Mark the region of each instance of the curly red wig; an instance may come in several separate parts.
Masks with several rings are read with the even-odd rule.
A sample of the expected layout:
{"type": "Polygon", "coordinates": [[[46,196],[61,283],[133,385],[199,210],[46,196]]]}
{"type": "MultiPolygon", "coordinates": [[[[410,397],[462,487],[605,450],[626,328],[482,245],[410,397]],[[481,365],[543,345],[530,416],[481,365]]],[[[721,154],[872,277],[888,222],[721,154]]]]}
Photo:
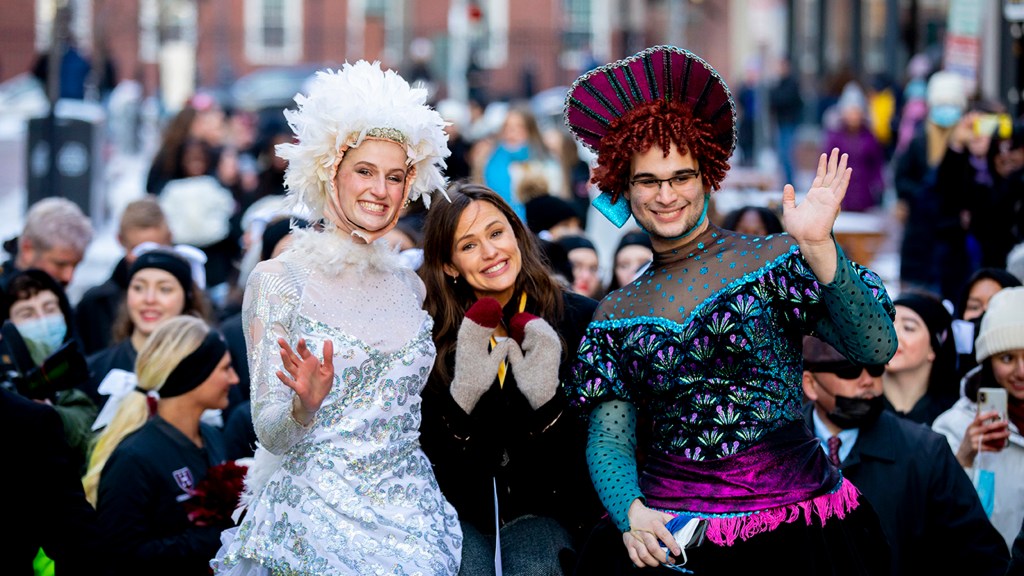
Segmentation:
{"type": "Polygon", "coordinates": [[[718,189],[730,166],[728,160],[731,151],[717,142],[707,123],[693,116],[690,107],[680,102],[658,99],[637,107],[612,122],[606,136],[601,139],[598,155],[598,166],[591,181],[602,190],[611,193],[615,201],[629,186],[631,162],[634,155],[657,145],[667,158],[672,144],[682,153],[690,153],[696,160],[706,189],[718,189]]]}

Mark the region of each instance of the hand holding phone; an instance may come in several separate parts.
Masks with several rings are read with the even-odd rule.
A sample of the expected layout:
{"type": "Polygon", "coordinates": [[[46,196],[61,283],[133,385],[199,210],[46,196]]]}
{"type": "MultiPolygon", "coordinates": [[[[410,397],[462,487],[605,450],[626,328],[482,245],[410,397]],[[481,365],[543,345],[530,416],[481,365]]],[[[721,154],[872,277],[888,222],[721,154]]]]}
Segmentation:
{"type": "Polygon", "coordinates": [[[1007,403],[1008,399],[1007,392],[1004,388],[997,388],[983,387],[978,390],[978,413],[991,412],[998,412],[998,418],[1005,421],[1007,412],[1007,403]]]}
{"type": "Polygon", "coordinates": [[[978,417],[985,417],[985,438],[982,443],[985,448],[998,451],[1002,449],[1008,440],[1007,416],[1007,391],[1003,388],[982,388],[978,389],[978,417]],[[996,432],[1000,431],[1007,431],[1005,435],[996,432]],[[990,414],[992,416],[984,416],[990,414]]]}

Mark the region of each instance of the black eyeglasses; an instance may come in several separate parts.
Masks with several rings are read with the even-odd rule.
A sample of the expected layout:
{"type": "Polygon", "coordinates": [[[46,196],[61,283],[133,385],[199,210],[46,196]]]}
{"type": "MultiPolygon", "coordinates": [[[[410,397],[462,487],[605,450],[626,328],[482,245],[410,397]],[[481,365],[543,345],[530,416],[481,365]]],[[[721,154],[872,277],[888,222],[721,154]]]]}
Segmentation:
{"type": "Polygon", "coordinates": [[[879,377],[885,372],[885,365],[881,364],[864,366],[855,364],[846,360],[835,360],[837,361],[817,362],[804,361],[804,368],[809,371],[819,373],[831,373],[844,380],[851,380],[859,378],[864,370],[867,370],[868,374],[873,377],[879,377]]]}
{"type": "Polygon", "coordinates": [[[680,171],[668,178],[660,179],[652,177],[642,177],[630,181],[631,185],[644,192],[651,193],[659,191],[663,183],[668,183],[671,189],[677,192],[681,192],[697,184],[700,174],[699,170],[687,170],[680,171]]]}

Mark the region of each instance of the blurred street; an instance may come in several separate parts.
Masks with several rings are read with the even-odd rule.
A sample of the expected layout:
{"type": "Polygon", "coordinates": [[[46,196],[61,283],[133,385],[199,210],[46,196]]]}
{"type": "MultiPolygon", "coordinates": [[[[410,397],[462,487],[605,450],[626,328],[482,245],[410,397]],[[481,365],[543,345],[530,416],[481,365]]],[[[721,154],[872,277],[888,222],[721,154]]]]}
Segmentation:
{"type": "MultiPolygon", "coordinates": [[[[67,293],[75,303],[87,289],[106,280],[124,252],[117,240],[117,217],[126,204],[144,194],[146,173],[150,166],[158,141],[146,141],[137,153],[117,152],[120,148],[111,144],[111,157],[102,164],[102,187],[95,192],[102,196],[106,214],[98,223],[96,235],[76,273],[67,293]]],[[[842,213],[837,223],[837,233],[848,242],[855,242],[866,253],[871,253],[872,259],[863,263],[881,276],[893,297],[899,290],[899,247],[901,227],[891,214],[894,193],[890,190],[883,210],[870,214],[842,213]]],[[[25,182],[25,133],[8,121],[2,124],[6,129],[0,135],[0,153],[11,169],[0,171],[0,228],[0,238],[6,240],[17,235],[22,227],[28,195],[25,182]]],[[[752,184],[753,179],[780,179],[769,171],[736,167],[731,170],[722,190],[713,194],[713,202],[719,218],[731,210],[744,205],[777,207],[781,202],[781,184],[765,191],[752,184]]],[[[796,179],[798,203],[813,179],[820,129],[807,126],[796,179]]],[[[622,233],[594,212],[588,232],[602,256],[610,257],[622,233]]],[[[775,153],[769,150],[764,153],[769,156],[775,153]]]]}
{"type": "MultiPolygon", "coordinates": [[[[892,295],[899,292],[903,227],[897,213],[893,148],[906,145],[922,112],[902,123],[904,109],[923,97],[925,78],[949,68],[982,98],[996,102],[992,110],[1013,109],[999,102],[1012,87],[1013,52],[1006,47],[1017,23],[976,7],[959,10],[956,43],[977,51],[975,61],[960,53],[944,64],[942,52],[946,39],[932,32],[951,22],[945,2],[906,8],[891,3],[849,4],[863,17],[847,23],[836,11],[811,10],[817,2],[770,1],[625,3],[622,18],[601,3],[534,0],[504,9],[492,2],[431,0],[406,7],[400,19],[389,10],[321,5],[311,21],[336,21],[345,41],[328,43],[319,25],[293,21],[281,4],[252,16],[274,32],[237,48],[224,32],[245,33],[225,7],[199,6],[155,15],[112,0],[96,8],[95,27],[65,54],[67,73],[78,70],[71,97],[96,102],[106,116],[96,153],[99,175],[89,195],[100,200],[92,218],[98,232],[68,290],[73,302],[88,288],[104,280],[122,252],[116,240],[116,222],[124,205],[147,193],[158,194],[166,180],[146,181],[158,148],[175,143],[170,127],[181,112],[221,113],[222,135],[202,136],[210,150],[228,149],[227,166],[208,166],[208,172],[228,170],[236,180],[226,183],[241,208],[247,208],[255,174],[269,162],[258,146],[283,124],[281,113],[315,70],[359,58],[380,60],[423,88],[461,133],[468,175],[484,181],[486,157],[501,140],[502,125],[510,108],[526,102],[557,157],[562,105],[568,84],[581,72],[651,45],[672,42],[707,57],[731,87],[738,113],[738,146],[724,188],[713,195],[715,221],[744,206],[765,207],[779,213],[783,183],[792,179],[799,198],[809,185],[818,153],[837,127],[839,101],[856,101],[887,156],[873,168],[881,174],[881,188],[872,181],[873,206],[843,210],[834,232],[852,257],[880,273],[892,295]],[[516,20],[519,11],[559,14],[553,19],[516,20]],[[794,103],[787,112],[775,99],[787,85],[794,103]],[[160,27],[176,30],[173,34],[154,34],[160,27]],[[117,47],[139,44],[138,52],[117,47]],[[81,66],[95,65],[85,77],[81,66]]],[[[0,76],[0,156],[6,167],[0,177],[0,240],[18,235],[27,205],[27,121],[46,112],[49,96],[39,74],[57,53],[41,53],[14,35],[0,35],[0,47],[11,54],[0,76]]],[[[605,282],[610,278],[615,248],[623,231],[610,226],[590,208],[584,233],[596,244],[605,282]]],[[[82,34],[89,16],[70,11],[34,25],[70,40],[82,34]]],[[[575,192],[583,211],[598,191],[575,192]]],[[[25,28],[24,16],[12,12],[8,30],[25,28]]],[[[855,183],[876,178],[863,167],[854,172],[855,183]]],[[[564,166],[593,160],[584,153],[577,159],[563,158],[564,166]]],[[[568,199],[569,189],[553,185],[551,192],[568,199]]]]}

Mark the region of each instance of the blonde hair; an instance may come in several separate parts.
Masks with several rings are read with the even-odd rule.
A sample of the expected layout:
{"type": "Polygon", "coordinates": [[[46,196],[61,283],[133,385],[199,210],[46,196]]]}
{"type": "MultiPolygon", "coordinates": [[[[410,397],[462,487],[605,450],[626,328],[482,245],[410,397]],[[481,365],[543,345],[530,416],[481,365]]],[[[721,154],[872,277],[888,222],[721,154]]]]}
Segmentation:
{"type": "Polygon", "coordinates": [[[516,195],[520,202],[525,203],[539,197],[551,195],[550,186],[545,174],[533,171],[525,171],[518,184],[516,190],[516,195]]]}
{"type": "Polygon", "coordinates": [[[146,395],[140,391],[159,391],[168,377],[184,358],[199,348],[210,329],[206,323],[192,316],[178,316],[162,323],[148,338],[137,359],[135,369],[138,390],[128,394],[121,402],[113,419],[98,437],[90,455],[87,472],[83,478],[83,484],[88,501],[95,507],[97,503],[99,481],[104,467],[110,456],[124,438],[141,427],[150,418],[146,395]]]}
{"type": "Polygon", "coordinates": [[[119,224],[119,235],[124,236],[128,231],[164,227],[168,225],[165,214],[155,196],[150,195],[133,201],[127,204],[122,213],[119,224]]]}
{"type": "Polygon", "coordinates": [[[937,166],[945,156],[950,136],[952,132],[952,128],[943,128],[931,122],[927,122],[925,126],[926,134],[926,154],[928,166],[933,167],[937,166]]]}

